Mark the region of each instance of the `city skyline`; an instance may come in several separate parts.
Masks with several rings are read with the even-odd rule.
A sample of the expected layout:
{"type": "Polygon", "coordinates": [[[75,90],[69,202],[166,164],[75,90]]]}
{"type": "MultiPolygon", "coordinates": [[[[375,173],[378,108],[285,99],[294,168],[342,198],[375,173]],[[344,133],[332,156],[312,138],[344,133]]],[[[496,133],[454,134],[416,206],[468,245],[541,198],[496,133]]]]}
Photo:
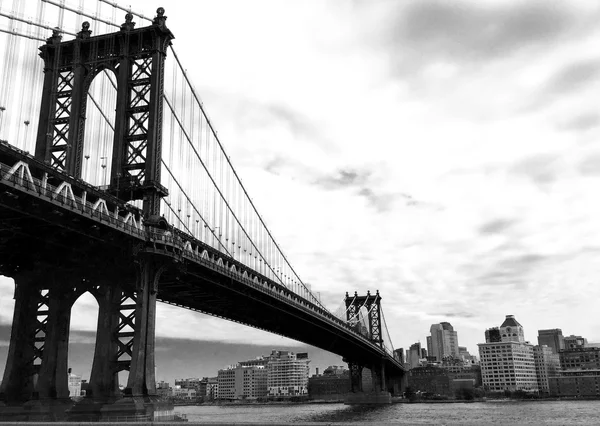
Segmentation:
{"type": "MultiPolygon", "coordinates": [[[[584,316],[573,316],[572,311],[593,311],[600,292],[595,282],[600,270],[594,259],[600,248],[600,231],[596,223],[600,207],[594,198],[600,172],[600,151],[592,143],[599,135],[600,121],[593,94],[599,88],[597,5],[591,2],[521,3],[516,1],[460,2],[461,9],[429,0],[402,3],[334,2],[210,2],[164,5],[176,48],[248,190],[292,264],[332,311],[338,308],[346,291],[380,291],[393,344],[405,348],[423,337],[431,324],[449,320],[460,333],[460,344],[474,354],[485,329],[510,312],[531,330],[556,328],[600,342],[598,331],[584,316]]],[[[172,337],[178,347],[191,340],[214,349],[237,343],[296,349],[303,344],[243,326],[159,304],[157,338],[172,337]]],[[[89,331],[95,327],[95,301],[82,297],[73,316],[74,329],[89,331]]],[[[0,276],[0,326],[12,323],[12,281],[0,276]]],[[[158,5],[131,0],[132,8],[150,17],[158,5]]],[[[0,368],[2,372],[9,337],[4,326],[0,335],[0,368]]]]}

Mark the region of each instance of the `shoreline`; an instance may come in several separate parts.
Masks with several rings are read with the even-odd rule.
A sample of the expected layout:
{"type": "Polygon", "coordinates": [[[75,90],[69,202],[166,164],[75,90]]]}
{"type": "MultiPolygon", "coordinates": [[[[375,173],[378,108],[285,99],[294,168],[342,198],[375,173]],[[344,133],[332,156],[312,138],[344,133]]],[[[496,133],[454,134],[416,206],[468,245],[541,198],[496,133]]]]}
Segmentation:
{"type": "MultiPolygon", "coordinates": [[[[469,400],[459,400],[455,399],[441,400],[415,400],[411,401],[403,398],[393,399],[391,404],[459,404],[482,403],[526,402],[569,401],[598,401],[600,398],[567,398],[554,397],[550,398],[528,399],[493,398],[489,398],[469,400]]],[[[181,403],[173,402],[174,407],[197,406],[253,406],[272,405],[277,406],[319,404],[343,404],[344,400],[318,400],[296,401],[230,401],[190,403],[185,402],[181,403]]]]}

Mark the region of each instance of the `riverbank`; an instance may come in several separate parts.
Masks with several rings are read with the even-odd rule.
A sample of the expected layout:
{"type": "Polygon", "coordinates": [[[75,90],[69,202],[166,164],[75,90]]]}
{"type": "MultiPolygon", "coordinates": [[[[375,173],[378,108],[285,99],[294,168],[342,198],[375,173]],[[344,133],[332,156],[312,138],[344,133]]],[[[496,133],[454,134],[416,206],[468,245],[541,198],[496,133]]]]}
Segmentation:
{"type": "Polygon", "coordinates": [[[238,400],[231,401],[216,401],[198,402],[200,403],[192,402],[189,403],[185,402],[173,402],[173,406],[243,406],[248,405],[252,406],[263,405],[295,405],[318,404],[339,404],[345,402],[342,400],[316,400],[294,401],[260,401],[238,400]]]}

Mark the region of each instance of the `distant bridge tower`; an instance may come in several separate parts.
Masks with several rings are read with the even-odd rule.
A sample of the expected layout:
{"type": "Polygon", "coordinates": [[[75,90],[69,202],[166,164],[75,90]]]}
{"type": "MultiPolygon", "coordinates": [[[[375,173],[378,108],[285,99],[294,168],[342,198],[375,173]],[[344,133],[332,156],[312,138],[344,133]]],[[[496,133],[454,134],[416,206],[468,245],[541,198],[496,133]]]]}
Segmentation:
{"type": "Polygon", "coordinates": [[[359,309],[364,306],[368,313],[369,337],[372,341],[381,346],[383,345],[382,329],[381,324],[381,297],[378,290],[377,290],[375,295],[371,295],[369,290],[366,296],[359,296],[355,291],[355,295],[351,297],[346,293],[345,301],[347,317],[348,321],[358,316],[359,309]]]}
{"type": "MultiPolygon", "coordinates": [[[[389,388],[399,389],[400,384],[396,378],[387,377],[384,361],[368,364],[360,359],[349,357],[344,359],[348,363],[351,381],[351,393],[345,402],[350,403],[386,403],[391,401],[389,388]],[[363,385],[363,371],[365,367],[369,368],[371,375],[371,384],[364,390],[363,385]]],[[[382,330],[381,305],[381,297],[378,290],[373,296],[368,290],[366,296],[359,296],[356,291],[352,297],[347,292],[345,297],[346,317],[347,322],[356,322],[357,331],[365,336],[366,331],[366,337],[378,346],[384,349],[382,330]],[[358,320],[361,308],[365,308],[367,313],[368,331],[359,329],[364,326],[358,320]]]]}

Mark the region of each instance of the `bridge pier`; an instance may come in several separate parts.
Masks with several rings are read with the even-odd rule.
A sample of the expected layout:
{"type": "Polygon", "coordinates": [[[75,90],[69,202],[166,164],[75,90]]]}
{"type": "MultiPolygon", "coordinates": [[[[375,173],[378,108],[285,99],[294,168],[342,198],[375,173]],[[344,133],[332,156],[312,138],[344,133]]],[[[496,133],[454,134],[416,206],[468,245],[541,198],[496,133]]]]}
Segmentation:
{"type": "Polygon", "coordinates": [[[21,273],[14,277],[15,285],[14,298],[15,302],[9,350],[0,391],[0,402],[11,405],[23,403],[31,399],[34,393],[37,376],[37,369],[34,365],[36,329],[37,321],[36,313],[38,309],[38,300],[35,296],[40,290],[36,287],[37,281],[35,275],[30,273],[21,273]]]}
{"type": "Polygon", "coordinates": [[[59,399],[69,399],[68,378],[68,350],[70,326],[71,309],[73,302],[72,294],[73,290],[56,282],[54,282],[48,294],[48,311],[45,340],[42,359],[37,386],[38,395],[40,399],[54,398],[59,399]]]}
{"type": "MultiPolygon", "coordinates": [[[[153,418],[155,412],[168,412],[173,410],[172,405],[161,402],[156,395],[155,372],[155,359],[154,354],[155,346],[156,309],[158,285],[161,276],[167,268],[168,264],[150,255],[140,254],[137,261],[137,278],[135,294],[135,321],[132,339],[130,343],[131,359],[127,385],[123,392],[123,398],[116,399],[102,406],[100,420],[109,420],[115,417],[147,416],[153,418]]],[[[104,385],[101,391],[103,396],[110,397],[112,393],[111,375],[108,371],[112,366],[98,366],[98,373],[93,378],[100,381],[91,388],[100,390],[100,384],[104,385]]],[[[123,299],[119,295],[119,304],[116,295],[107,296],[110,300],[104,314],[109,317],[112,325],[116,325],[114,316],[122,307],[121,303],[123,299]]],[[[109,358],[101,354],[99,364],[109,358]]],[[[107,340],[111,336],[105,335],[102,340],[107,340]]]]}
{"type": "Polygon", "coordinates": [[[351,391],[347,396],[344,403],[348,405],[361,404],[377,405],[382,404],[391,404],[391,394],[386,390],[385,368],[384,363],[371,365],[371,381],[366,390],[363,387],[363,370],[364,366],[359,363],[350,361],[348,362],[350,373],[351,387],[351,391]]]}

